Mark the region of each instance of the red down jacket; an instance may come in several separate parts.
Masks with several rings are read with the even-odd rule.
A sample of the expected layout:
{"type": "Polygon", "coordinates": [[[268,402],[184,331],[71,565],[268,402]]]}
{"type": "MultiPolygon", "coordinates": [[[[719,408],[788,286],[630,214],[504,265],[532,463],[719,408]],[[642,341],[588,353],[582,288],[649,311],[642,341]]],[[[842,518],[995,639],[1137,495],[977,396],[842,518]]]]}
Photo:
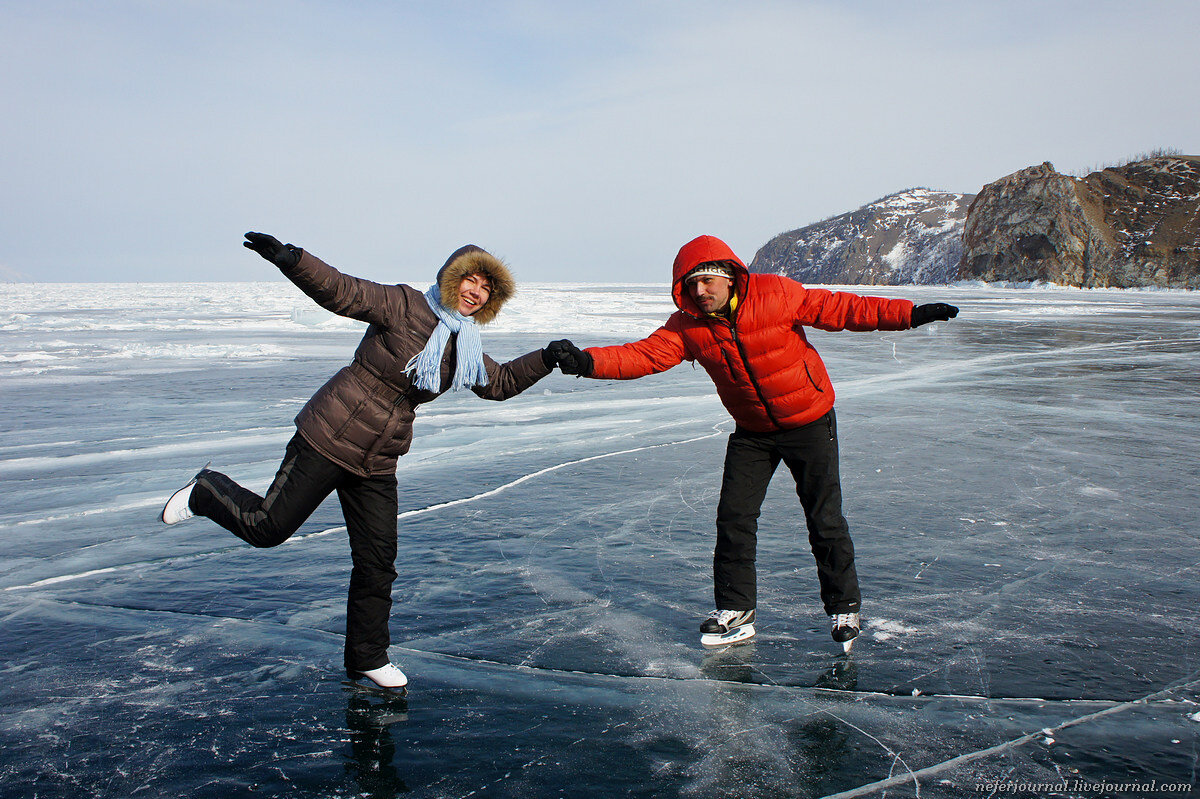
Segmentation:
{"type": "Polygon", "coordinates": [[[803,325],[831,331],[903,330],[909,328],[913,304],[907,300],[895,300],[808,288],[786,277],[752,273],[722,240],[703,235],[683,246],[674,262],[672,294],[678,310],[648,338],[623,345],[587,348],[594,361],[591,378],[631,379],[667,370],[686,359],[700,362],[714,382],[721,401],[739,426],[754,432],[771,432],[796,428],[820,418],[834,406],[834,391],[822,360],[805,335],[803,325]],[[736,264],[735,289],[739,300],[732,321],[703,314],[686,290],[681,278],[699,264],[710,261],[731,261],[736,264]]]}

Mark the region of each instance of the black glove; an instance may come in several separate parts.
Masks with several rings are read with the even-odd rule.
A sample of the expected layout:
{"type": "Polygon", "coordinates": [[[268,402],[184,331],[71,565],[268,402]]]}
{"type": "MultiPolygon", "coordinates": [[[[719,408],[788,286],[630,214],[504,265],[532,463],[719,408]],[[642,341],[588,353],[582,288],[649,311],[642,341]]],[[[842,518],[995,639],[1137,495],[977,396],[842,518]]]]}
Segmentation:
{"type": "Polygon", "coordinates": [[[301,249],[289,244],[285,245],[269,234],[249,232],[244,235],[247,241],[243,242],[244,246],[254,251],[280,268],[291,268],[297,265],[301,256],[301,249]]]}
{"type": "Polygon", "coordinates": [[[912,328],[934,321],[947,321],[957,316],[959,311],[957,307],[944,303],[934,303],[915,306],[912,311],[911,324],[912,328]]]}
{"type": "Polygon", "coordinates": [[[592,356],[578,348],[569,340],[558,340],[550,343],[543,352],[543,360],[548,363],[552,360],[564,374],[572,375],[587,376],[591,374],[594,364],[594,360],[592,356]]]}

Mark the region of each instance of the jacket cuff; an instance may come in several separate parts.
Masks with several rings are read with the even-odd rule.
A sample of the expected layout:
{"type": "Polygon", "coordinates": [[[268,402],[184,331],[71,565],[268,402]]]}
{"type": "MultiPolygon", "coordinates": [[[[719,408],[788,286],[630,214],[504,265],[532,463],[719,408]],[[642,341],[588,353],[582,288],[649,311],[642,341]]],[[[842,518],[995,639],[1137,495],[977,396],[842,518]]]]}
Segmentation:
{"type": "Polygon", "coordinates": [[[545,377],[552,373],[554,367],[546,365],[543,355],[544,349],[538,349],[519,357],[514,364],[528,369],[538,379],[545,377]]]}
{"type": "MultiPolygon", "coordinates": [[[[307,253],[301,248],[290,245],[286,245],[288,252],[294,255],[293,263],[287,264],[275,264],[285,276],[290,276],[298,270],[307,253]]],[[[313,258],[310,254],[308,257],[313,258]]]]}

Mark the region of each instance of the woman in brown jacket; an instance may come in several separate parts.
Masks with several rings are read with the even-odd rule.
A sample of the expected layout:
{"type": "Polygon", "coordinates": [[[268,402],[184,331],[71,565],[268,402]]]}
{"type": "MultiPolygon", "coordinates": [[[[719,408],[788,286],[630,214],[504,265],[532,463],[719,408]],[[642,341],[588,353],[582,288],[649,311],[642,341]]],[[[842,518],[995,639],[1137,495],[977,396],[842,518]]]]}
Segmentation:
{"type": "Polygon", "coordinates": [[[388,621],[397,550],[397,459],[410,449],[415,408],[451,389],[469,388],[483,399],[505,400],[523,391],[551,372],[554,360],[539,349],[501,365],[482,352],[477,326],[491,321],[516,288],[506,265],[483,249],[469,244],[453,253],[438,273],[436,282],[425,294],[407,285],[385,285],[346,275],[304,251],[265,234],[251,232],[243,244],[276,265],[297,286],[328,311],[369,323],[352,361],[321,387],[296,417],[297,431],[265,496],[259,496],[220,473],[205,469],[169,499],[160,518],[172,525],[195,515],[206,516],[255,547],[273,547],[288,539],[332,491],[338,491],[352,552],[344,664],[350,679],[366,678],[383,688],[403,688],[408,680],[390,661],[388,621]]]}

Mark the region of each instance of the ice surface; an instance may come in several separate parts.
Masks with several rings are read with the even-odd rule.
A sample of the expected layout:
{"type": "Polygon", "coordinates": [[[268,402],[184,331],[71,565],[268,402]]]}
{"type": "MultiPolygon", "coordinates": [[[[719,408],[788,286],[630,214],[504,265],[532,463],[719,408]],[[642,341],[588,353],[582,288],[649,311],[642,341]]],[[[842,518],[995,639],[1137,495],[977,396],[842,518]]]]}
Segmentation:
{"type": "MultiPolygon", "coordinates": [[[[841,657],[817,601],[815,570],[786,473],[771,487],[761,520],[759,633],[756,644],[711,654],[699,648],[697,626],[709,609],[713,517],[728,420],[703,372],[687,365],[637,382],[591,381],[555,375],[503,405],[447,395],[419,412],[413,451],[400,462],[401,518],[392,654],[414,681],[408,700],[387,702],[343,689],[339,669],[348,551],[336,502],[326,503],[289,543],[256,551],[202,519],[166,529],[155,518],[166,496],[206,461],[260,490],[271,479],[301,403],[350,356],[362,327],[319,311],[287,284],[135,286],[6,285],[0,296],[0,674],[0,781],[5,796],[523,796],[1144,796],[1141,790],[1070,788],[1092,782],[1194,785],[1200,748],[1199,541],[1194,497],[1200,471],[1200,298],[1194,294],[960,287],[876,288],[870,292],[960,305],[960,318],[902,333],[812,333],[837,386],[846,509],[858,552],[866,628],[849,661],[841,657]],[[1018,783],[1067,786],[1020,793],[1018,783]]],[[[528,285],[483,336],[491,355],[509,358],[565,335],[582,344],[613,343],[650,333],[673,309],[665,286],[528,285]]]]}

